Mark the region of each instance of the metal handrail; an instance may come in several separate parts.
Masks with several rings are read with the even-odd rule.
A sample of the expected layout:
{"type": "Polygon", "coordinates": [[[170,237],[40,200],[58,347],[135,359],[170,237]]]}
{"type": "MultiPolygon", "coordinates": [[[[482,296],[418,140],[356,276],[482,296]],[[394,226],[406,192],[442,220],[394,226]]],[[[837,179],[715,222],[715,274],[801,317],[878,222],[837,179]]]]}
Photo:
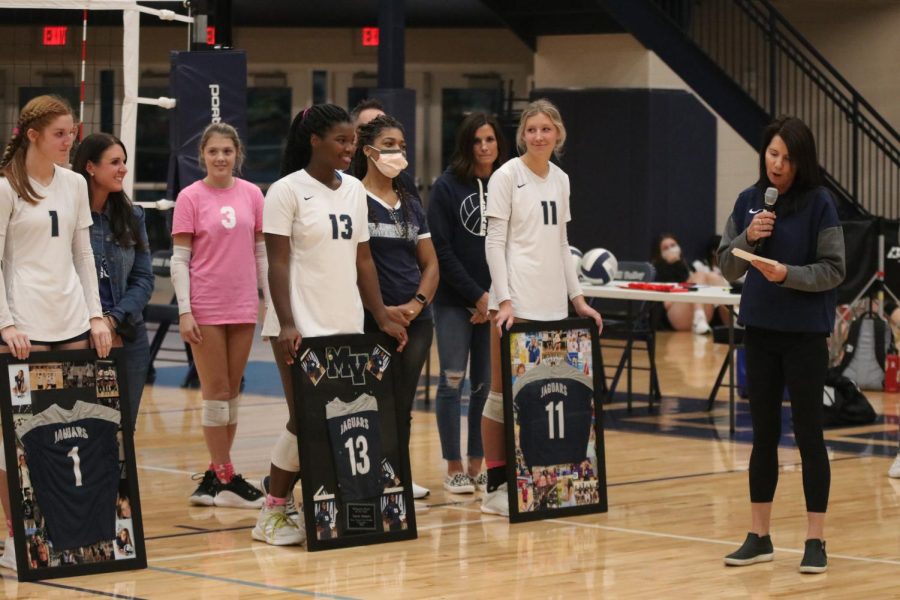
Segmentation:
{"type": "Polygon", "coordinates": [[[650,0],[659,12],[695,47],[720,67],[721,72],[741,88],[754,103],[772,118],[787,111],[805,119],[817,133],[820,149],[820,157],[829,185],[863,211],[894,218],[900,217],[900,135],[845,78],[768,0],[650,0]]]}

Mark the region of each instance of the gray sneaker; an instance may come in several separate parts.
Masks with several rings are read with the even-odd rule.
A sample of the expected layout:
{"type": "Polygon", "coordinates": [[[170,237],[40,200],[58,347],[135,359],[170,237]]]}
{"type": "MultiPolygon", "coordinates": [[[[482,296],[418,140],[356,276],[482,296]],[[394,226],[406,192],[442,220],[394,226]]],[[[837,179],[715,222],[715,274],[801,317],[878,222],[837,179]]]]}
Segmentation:
{"type": "Polygon", "coordinates": [[[744,542],[738,550],[726,556],[724,560],[726,566],[744,566],[762,562],[768,562],[774,560],[774,551],[770,536],[768,535],[761,537],[753,533],[748,533],[744,542]]]}
{"type": "Polygon", "coordinates": [[[800,573],[816,574],[825,572],[827,569],[827,558],[824,540],[816,539],[808,539],[805,543],[805,551],[799,569],[800,573]]]}
{"type": "Polygon", "coordinates": [[[488,479],[486,471],[481,471],[474,479],[475,486],[477,491],[485,492],[487,487],[487,481],[488,479]]]}

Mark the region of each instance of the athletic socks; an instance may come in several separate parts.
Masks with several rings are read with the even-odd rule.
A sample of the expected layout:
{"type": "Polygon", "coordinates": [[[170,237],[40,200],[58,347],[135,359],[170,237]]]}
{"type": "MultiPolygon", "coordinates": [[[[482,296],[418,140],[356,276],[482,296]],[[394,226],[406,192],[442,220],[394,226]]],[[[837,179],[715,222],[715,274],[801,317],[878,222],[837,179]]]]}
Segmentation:
{"type": "Polygon", "coordinates": [[[281,506],[282,507],[286,506],[287,502],[287,498],[281,498],[275,497],[270,494],[267,494],[265,504],[268,509],[281,506]]]}
{"type": "Polygon", "coordinates": [[[233,464],[229,462],[229,463],[220,464],[218,465],[210,464],[210,470],[214,471],[219,482],[225,485],[229,484],[234,476],[235,473],[233,464]]]}
{"type": "Polygon", "coordinates": [[[495,461],[488,461],[487,478],[487,487],[486,491],[489,493],[495,491],[498,487],[506,482],[505,462],[495,466],[495,461]]]}

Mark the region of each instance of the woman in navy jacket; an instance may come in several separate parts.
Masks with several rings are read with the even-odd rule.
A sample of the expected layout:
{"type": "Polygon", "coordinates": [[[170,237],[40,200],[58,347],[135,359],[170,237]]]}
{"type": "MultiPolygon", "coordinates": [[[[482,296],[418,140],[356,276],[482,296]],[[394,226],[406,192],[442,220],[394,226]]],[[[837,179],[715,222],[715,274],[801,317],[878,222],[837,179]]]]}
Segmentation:
{"type": "Polygon", "coordinates": [[[789,391],[795,439],[801,455],[804,493],[808,518],[805,552],[799,570],[804,573],[822,573],[827,567],[824,538],[824,524],[830,485],[830,468],[823,438],[823,393],[828,361],[826,338],[832,330],[836,306],[835,289],[845,277],[845,259],[843,235],[832,197],[823,186],[812,133],[800,119],[782,116],[765,129],[759,157],[759,181],[739,195],[723,236],[718,255],[723,274],[731,282],[746,274],[740,306],[739,322],[744,325],[751,416],[754,436],[749,471],[752,525],[742,548],[724,558],[726,565],[740,566],[773,560],[773,548],[769,533],[772,505],[778,477],[778,446],[781,435],[781,408],[784,386],[789,391]],[[754,260],[750,263],[731,254],[735,247],[776,261],[772,264],[754,260]],[[772,186],[779,192],[774,212],[764,210],[764,192],[772,186]]]}
{"type": "Polygon", "coordinates": [[[482,472],[481,415],[490,386],[490,325],[488,313],[488,292],[491,280],[485,256],[487,183],[491,175],[504,161],[505,147],[499,123],[492,117],[482,113],[473,113],[465,119],[458,130],[456,148],[449,167],[435,182],[429,196],[428,219],[439,264],[441,276],[434,302],[436,333],[440,366],[440,378],[436,396],[436,413],[443,458],[448,462],[444,488],[452,493],[470,493],[486,487],[486,474],[482,472]],[[468,363],[471,389],[468,413],[468,466],[463,468],[460,445],[461,397],[468,363]]]}

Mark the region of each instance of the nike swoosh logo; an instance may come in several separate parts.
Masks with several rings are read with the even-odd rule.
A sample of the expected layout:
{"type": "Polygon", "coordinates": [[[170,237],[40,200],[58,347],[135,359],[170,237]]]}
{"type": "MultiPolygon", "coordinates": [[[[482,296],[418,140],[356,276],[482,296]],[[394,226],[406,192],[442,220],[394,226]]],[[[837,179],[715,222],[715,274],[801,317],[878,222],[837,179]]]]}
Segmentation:
{"type": "Polygon", "coordinates": [[[523,186],[527,185],[527,183],[523,183],[521,184],[517,184],[517,188],[525,187],[523,186]]]}
{"type": "Polygon", "coordinates": [[[311,196],[305,197],[304,196],[304,200],[308,200],[314,197],[312,194],[311,196]]]}
{"type": "Polygon", "coordinates": [[[756,214],[762,211],[763,209],[761,208],[756,210],[750,209],[747,211],[751,214],[756,214]]]}

